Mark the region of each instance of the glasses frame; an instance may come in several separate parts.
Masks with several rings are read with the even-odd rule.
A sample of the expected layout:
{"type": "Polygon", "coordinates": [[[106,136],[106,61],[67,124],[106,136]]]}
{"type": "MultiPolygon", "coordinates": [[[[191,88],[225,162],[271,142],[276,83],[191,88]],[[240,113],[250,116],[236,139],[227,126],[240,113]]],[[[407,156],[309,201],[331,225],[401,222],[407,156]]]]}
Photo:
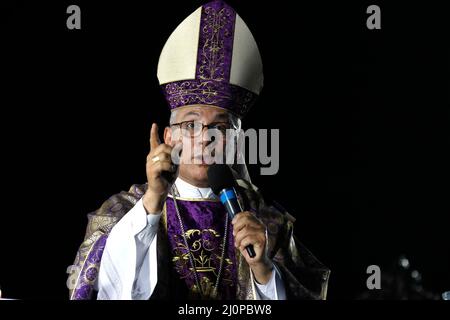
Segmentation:
{"type": "Polygon", "coordinates": [[[230,127],[225,130],[235,130],[234,126],[229,122],[221,121],[215,122],[208,124],[204,124],[200,121],[194,120],[190,120],[186,121],[183,121],[178,123],[170,124],[170,127],[175,126],[179,126],[180,130],[184,130],[189,131],[189,129],[183,129],[182,126],[185,123],[194,123],[194,127],[195,129],[195,124],[198,124],[202,126],[201,130],[198,131],[198,134],[195,134],[195,132],[193,132],[188,136],[192,137],[196,137],[200,136],[203,132],[204,128],[220,130],[216,128],[214,128],[215,125],[220,124],[225,124],[229,126],[230,127]]]}

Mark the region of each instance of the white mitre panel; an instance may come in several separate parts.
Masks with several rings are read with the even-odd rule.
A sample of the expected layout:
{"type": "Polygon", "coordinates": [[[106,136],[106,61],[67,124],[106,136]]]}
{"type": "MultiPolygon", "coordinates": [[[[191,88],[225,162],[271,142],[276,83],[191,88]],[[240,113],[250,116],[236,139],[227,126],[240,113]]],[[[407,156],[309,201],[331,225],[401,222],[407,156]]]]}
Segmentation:
{"type": "Polygon", "coordinates": [[[263,70],[262,61],[255,39],[247,26],[240,16],[236,15],[233,50],[230,77],[230,83],[247,89],[257,94],[259,94],[263,86],[263,70]]]}
{"type": "Polygon", "coordinates": [[[199,33],[201,15],[202,7],[200,7],[186,18],[172,33],[164,46],[159,59],[157,71],[157,76],[160,84],[195,78],[197,58],[199,33]]]}

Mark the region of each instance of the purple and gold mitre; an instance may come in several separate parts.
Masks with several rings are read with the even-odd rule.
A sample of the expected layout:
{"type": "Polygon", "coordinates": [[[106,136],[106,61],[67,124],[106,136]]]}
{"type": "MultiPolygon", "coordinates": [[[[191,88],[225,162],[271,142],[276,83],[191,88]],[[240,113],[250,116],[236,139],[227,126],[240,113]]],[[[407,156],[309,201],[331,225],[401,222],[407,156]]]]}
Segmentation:
{"type": "Polygon", "coordinates": [[[223,1],[215,0],[200,7],[189,16],[176,28],[167,41],[160,55],[158,66],[157,75],[164,94],[171,110],[181,107],[200,104],[205,105],[210,105],[226,109],[242,118],[254,103],[263,86],[263,71],[261,57],[256,43],[250,31],[245,23],[233,9],[223,1]]]}

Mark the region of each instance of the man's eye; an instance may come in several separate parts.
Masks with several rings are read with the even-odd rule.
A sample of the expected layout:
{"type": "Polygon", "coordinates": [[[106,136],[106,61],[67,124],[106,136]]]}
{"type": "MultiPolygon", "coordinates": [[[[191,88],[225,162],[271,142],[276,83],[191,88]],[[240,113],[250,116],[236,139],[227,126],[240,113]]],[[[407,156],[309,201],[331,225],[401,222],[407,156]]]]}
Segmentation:
{"type": "Polygon", "coordinates": [[[194,129],[195,125],[195,123],[193,122],[187,122],[186,124],[186,128],[189,129],[194,129]]]}
{"type": "Polygon", "coordinates": [[[225,124],[218,124],[214,125],[215,130],[216,129],[224,132],[225,131],[230,128],[229,127],[229,126],[225,124]]]}

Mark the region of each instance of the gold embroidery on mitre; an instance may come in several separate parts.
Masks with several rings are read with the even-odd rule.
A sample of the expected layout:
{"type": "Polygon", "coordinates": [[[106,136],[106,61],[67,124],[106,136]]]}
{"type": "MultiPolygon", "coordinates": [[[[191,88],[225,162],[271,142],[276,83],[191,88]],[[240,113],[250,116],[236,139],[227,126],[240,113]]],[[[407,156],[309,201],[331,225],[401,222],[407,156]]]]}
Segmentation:
{"type": "Polygon", "coordinates": [[[206,38],[202,51],[201,58],[201,65],[199,69],[199,78],[203,80],[207,80],[224,81],[224,40],[220,38],[220,33],[222,30],[225,37],[230,37],[230,32],[225,28],[231,12],[225,8],[218,11],[211,7],[206,7],[204,11],[206,15],[204,19],[205,23],[202,31],[206,38]]]}
{"type": "Polygon", "coordinates": [[[231,100],[233,97],[229,93],[224,90],[217,89],[217,84],[210,81],[203,82],[197,83],[193,83],[189,81],[185,81],[181,83],[170,83],[166,86],[166,90],[170,98],[171,104],[178,105],[201,104],[207,104],[218,103],[222,101],[231,100]]]}

